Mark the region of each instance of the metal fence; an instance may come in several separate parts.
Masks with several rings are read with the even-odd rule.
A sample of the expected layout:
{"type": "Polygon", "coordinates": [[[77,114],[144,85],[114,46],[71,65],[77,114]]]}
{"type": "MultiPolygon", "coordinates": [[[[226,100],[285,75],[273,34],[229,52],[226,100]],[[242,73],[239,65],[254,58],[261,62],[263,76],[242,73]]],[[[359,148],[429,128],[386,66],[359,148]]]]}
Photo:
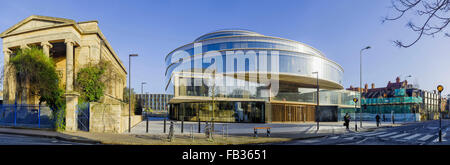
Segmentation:
{"type": "Polygon", "coordinates": [[[0,104],[0,125],[3,126],[24,127],[31,128],[54,128],[54,121],[52,115],[52,111],[49,107],[45,106],[38,105],[22,104],[0,104]]]}
{"type": "Polygon", "coordinates": [[[76,111],[77,117],[78,130],[87,131],[89,131],[90,123],[89,124],[90,118],[90,103],[88,102],[86,103],[80,103],[75,107],[77,107],[76,111]]]}

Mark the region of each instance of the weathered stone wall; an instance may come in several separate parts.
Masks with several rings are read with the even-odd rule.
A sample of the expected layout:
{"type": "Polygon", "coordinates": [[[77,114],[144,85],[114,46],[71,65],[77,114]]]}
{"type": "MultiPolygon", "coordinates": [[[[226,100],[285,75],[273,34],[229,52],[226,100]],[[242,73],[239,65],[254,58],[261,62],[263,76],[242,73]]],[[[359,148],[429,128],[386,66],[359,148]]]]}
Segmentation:
{"type": "MultiPolygon", "coordinates": [[[[104,96],[99,102],[90,102],[90,125],[89,132],[101,132],[116,133],[120,133],[124,132],[128,130],[128,125],[129,121],[128,114],[128,104],[122,102],[108,95],[104,96]]],[[[131,118],[131,126],[135,125],[142,121],[142,117],[139,115],[135,115],[132,111],[131,118]]]]}
{"type": "Polygon", "coordinates": [[[117,105],[111,104],[101,103],[91,102],[90,105],[90,116],[89,131],[92,132],[103,132],[116,133],[120,133],[120,124],[121,120],[120,119],[121,115],[120,114],[121,112],[120,105],[116,104],[117,105]]]}

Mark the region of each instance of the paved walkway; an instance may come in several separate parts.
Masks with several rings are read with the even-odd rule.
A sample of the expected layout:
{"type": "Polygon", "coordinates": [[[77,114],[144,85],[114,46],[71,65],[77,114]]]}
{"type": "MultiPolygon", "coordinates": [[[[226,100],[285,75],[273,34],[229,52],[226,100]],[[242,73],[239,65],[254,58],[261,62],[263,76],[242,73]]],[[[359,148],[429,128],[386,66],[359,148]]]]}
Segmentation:
{"type": "MultiPolygon", "coordinates": [[[[254,127],[271,127],[271,136],[288,137],[294,135],[298,136],[307,134],[311,135],[322,134],[336,134],[348,132],[353,132],[355,126],[354,122],[350,122],[350,130],[346,130],[342,122],[319,122],[319,130],[317,130],[317,123],[313,122],[308,122],[306,123],[215,123],[215,133],[218,134],[239,135],[245,135],[250,136],[254,134],[254,127]]],[[[164,132],[164,120],[152,120],[148,121],[148,133],[146,131],[147,124],[145,120],[131,128],[131,134],[163,134],[164,132]]],[[[191,131],[198,133],[199,126],[197,122],[184,122],[183,125],[184,131],[181,133],[181,128],[182,126],[180,121],[174,121],[175,134],[191,134],[191,131]]],[[[362,130],[360,127],[360,123],[358,121],[358,131],[367,131],[376,128],[376,122],[364,121],[362,130]]],[[[389,126],[393,126],[392,123],[382,122],[381,127],[389,126]]],[[[200,128],[202,133],[204,132],[205,122],[201,122],[200,128]]],[[[166,121],[166,133],[169,131],[170,121],[166,121]]],[[[260,136],[266,133],[266,130],[258,130],[258,135],[260,136]]],[[[401,124],[400,122],[396,122],[395,125],[401,124]]]]}
{"type": "MultiPolygon", "coordinates": [[[[184,132],[181,134],[181,122],[175,122],[175,131],[176,143],[167,142],[167,137],[169,129],[169,124],[166,125],[166,133],[163,132],[164,124],[164,120],[149,121],[149,132],[146,134],[146,120],[140,123],[132,128],[131,133],[125,132],[120,134],[114,133],[96,133],[80,131],[74,132],[57,132],[49,130],[0,127],[0,134],[10,134],[30,136],[34,136],[50,138],[81,143],[100,144],[137,144],[164,145],[183,144],[187,145],[194,144],[220,144],[234,144],[263,143],[298,139],[313,138],[327,136],[331,134],[338,134],[350,132],[354,132],[354,122],[350,123],[350,130],[346,130],[344,126],[342,126],[342,122],[321,122],[317,131],[317,123],[263,123],[259,124],[253,123],[215,123],[215,137],[221,139],[225,138],[225,140],[219,140],[214,143],[210,143],[205,140],[204,130],[205,124],[203,121],[201,124],[201,133],[198,133],[198,122],[184,122],[184,132]],[[253,127],[271,127],[271,138],[250,138],[253,134],[253,127]],[[195,142],[190,138],[195,137],[195,142]],[[192,129],[193,135],[190,135],[192,129]]],[[[363,128],[358,128],[358,131],[369,131],[377,127],[374,122],[363,122],[363,128]]],[[[259,137],[265,137],[266,130],[258,130],[259,137]]],[[[392,123],[383,123],[382,126],[392,126],[392,123]]],[[[400,123],[396,123],[398,126],[400,123]]]]}

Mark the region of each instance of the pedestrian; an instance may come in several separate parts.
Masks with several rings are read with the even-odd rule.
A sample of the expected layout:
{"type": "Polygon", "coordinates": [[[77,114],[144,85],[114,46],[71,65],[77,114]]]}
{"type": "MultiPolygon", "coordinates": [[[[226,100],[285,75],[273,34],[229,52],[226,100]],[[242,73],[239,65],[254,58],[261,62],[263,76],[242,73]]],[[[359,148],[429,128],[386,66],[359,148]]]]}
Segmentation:
{"type": "Polygon", "coordinates": [[[377,114],[375,118],[376,118],[376,123],[377,127],[379,127],[380,121],[380,116],[377,114]]]}
{"type": "Polygon", "coordinates": [[[205,135],[208,140],[210,137],[210,133],[211,129],[210,131],[210,126],[207,120],[205,123],[205,135]]]}
{"type": "Polygon", "coordinates": [[[345,125],[347,130],[349,130],[349,123],[351,118],[349,114],[347,112],[346,115],[344,117],[344,125],[345,125]]]}
{"type": "Polygon", "coordinates": [[[392,124],[395,124],[395,119],[393,114],[391,115],[392,117],[392,124]]]}
{"type": "Polygon", "coordinates": [[[383,122],[386,122],[385,114],[383,112],[383,122]]]}
{"type": "Polygon", "coordinates": [[[170,142],[173,141],[174,135],[174,124],[172,120],[170,123],[169,133],[168,138],[170,142]]]}

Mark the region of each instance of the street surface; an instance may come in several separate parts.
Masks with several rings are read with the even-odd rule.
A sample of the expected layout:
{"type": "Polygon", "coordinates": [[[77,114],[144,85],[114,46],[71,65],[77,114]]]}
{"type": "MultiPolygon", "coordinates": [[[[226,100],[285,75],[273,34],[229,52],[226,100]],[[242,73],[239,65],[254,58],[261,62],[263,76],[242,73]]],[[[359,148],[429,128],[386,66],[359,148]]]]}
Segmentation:
{"type": "Polygon", "coordinates": [[[4,134],[0,134],[0,145],[85,145],[87,144],[71,142],[67,141],[64,141],[52,138],[37,137],[27,136],[18,135],[4,134]]]}
{"type": "Polygon", "coordinates": [[[378,128],[373,131],[367,132],[355,132],[352,130],[347,133],[341,134],[330,135],[325,137],[319,138],[300,140],[292,141],[288,142],[278,143],[275,145],[438,145],[442,144],[445,145],[449,145],[450,138],[446,135],[450,132],[450,120],[442,120],[442,143],[438,143],[439,120],[433,121],[410,123],[401,126],[393,127],[378,128]]]}

